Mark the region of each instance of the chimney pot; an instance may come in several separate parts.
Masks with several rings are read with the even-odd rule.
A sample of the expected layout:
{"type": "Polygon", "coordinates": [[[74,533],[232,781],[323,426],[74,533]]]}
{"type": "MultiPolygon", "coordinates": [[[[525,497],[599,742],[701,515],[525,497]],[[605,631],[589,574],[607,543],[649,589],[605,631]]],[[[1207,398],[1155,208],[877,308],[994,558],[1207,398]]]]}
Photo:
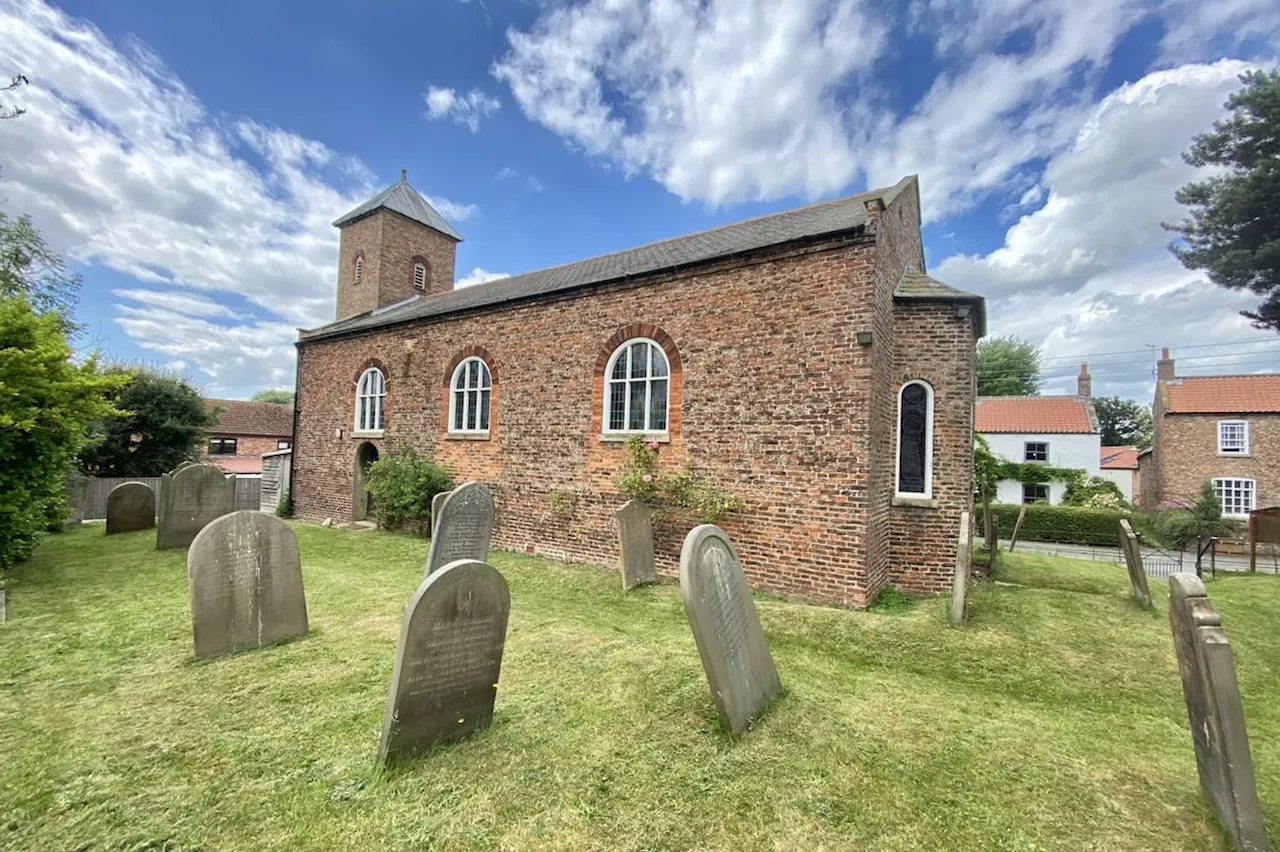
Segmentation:
{"type": "Polygon", "coordinates": [[[1174,360],[1170,358],[1169,349],[1163,347],[1161,359],[1156,364],[1158,381],[1172,381],[1175,377],[1175,364],[1174,360]]]}

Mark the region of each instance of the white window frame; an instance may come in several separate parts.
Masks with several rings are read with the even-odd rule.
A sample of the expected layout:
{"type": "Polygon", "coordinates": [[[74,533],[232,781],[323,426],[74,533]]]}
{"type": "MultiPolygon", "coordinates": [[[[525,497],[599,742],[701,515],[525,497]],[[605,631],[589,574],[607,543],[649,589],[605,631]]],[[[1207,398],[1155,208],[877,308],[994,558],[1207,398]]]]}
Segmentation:
{"type": "Polygon", "coordinates": [[[490,424],[480,425],[480,415],[484,409],[481,404],[476,415],[476,428],[466,428],[465,424],[471,411],[470,394],[475,392],[478,405],[483,398],[483,394],[489,394],[489,413],[490,423],[492,419],[492,381],[491,370],[483,359],[477,356],[472,356],[464,359],[456,366],[450,381],[448,433],[453,434],[488,435],[490,424]],[[466,387],[467,366],[476,362],[481,368],[476,387],[466,387]],[[457,422],[456,411],[456,400],[459,394],[463,397],[463,411],[461,423],[457,422]]]}
{"type": "Polygon", "coordinates": [[[354,432],[358,434],[377,434],[383,432],[386,392],[384,375],[378,368],[370,367],[362,373],[357,384],[354,424],[354,432]]]}
{"type": "MultiPolygon", "coordinates": [[[[662,345],[647,337],[636,337],[623,342],[612,353],[606,365],[604,376],[602,423],[602,431],[609,435],[664,435],[668,433],[671,417],[671,385],[672,379],[670,361],[662,345]],[[610,429],[610,406],[613,386],[619,384],[626,385],[641,381],[645,382],[644,407],[644,426],[640,429],[610,429]],[[643,379],[630,379],[630,348],[637,343],[645,343],[662,358],[666,368],[664,376],[651,376],[651,367],[643,379]],[[648,421],[652,410],[652,390],[654,381],[665,381],[665,422],[658,428],[648,421]],[[613,379],[613,371],[617,360],[623,356],[628,358],[627,378],[613,379]]],[[[623,423],[630,423],[630,409],[631,397],[629,386],[625,398],[623,423]]]]}
{"type": "Polygon", "coordinates": [[[1048,441],[1035,440],[1037,441],[1024,441],[1024,463],[1048,465],[1050,456],[1050,445],[1048,441]],[[1032,444],[1044,446],[1044,459],[1031,459],[1027,457],[1029,453],[1029,448],[1032,444]]]}
{"type": "Polygon", "coordinates": [[[1239,519],[1247,518],[1252,511],[1258,507],[1257,486],[1256,479],[1240,477],[1214,477],[1212,482],[1215,493],[1221,503],[1224,517],[1239,519]],[[1224,499],[1223,492],[1231,490],[1234,504],[1229,508],[1228,501],[1224,499]],[[1231,511],[1238,502],[1243,511],[1231,511]]]}
{"type": "Polygon", "coordinates": [[[1250,438],[1249,421],[1236,419],[1234,420],[1221,420],[1217,422],[1218,430],[1218,451],[1219,455],[1240,456],[1248,456],[1250,452],[1250,438]],[[1228,432],[1234,432],[1238,427],[1240,440],[1229,445],[1225,439],[1228,432]]]}
{"type": "Polygon", "coordinates": [[[362,283],[363,265],[363,254],[358,254],[355,259],[354,264],[354,276],[353,285],[358,285],[362,283]]]}
{"type": "Polygon", "coordinates": [[[897,394],[895,458],[894,485],[895,497],[907,499],[932,499],[932,465],[934,422],[934,391],[931,385],[923,380],[910,380],[902,385],[897,394]],[[900,491],[902,432],[902,395],[910,385],[920,385],[926,390],[925,471],[925,481],[923,493],[900,491]]]}
{"type": "Polygon", "coordinates": [[[421,261],[415,261],[413,265],[413,285],[416,290],[425,292],[427,265],[421,261]]]}

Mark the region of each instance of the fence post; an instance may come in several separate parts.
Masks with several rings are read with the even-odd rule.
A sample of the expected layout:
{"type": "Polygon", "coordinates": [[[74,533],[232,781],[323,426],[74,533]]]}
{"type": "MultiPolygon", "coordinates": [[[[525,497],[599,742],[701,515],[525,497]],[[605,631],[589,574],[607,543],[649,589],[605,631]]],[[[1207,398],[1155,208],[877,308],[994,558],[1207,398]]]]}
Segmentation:
{"type": "Polygon", "coordinates": [[[1249,569],[1251,573],[1256,572],[1257,525],[1257,519],[1255,514],[1251,512],[1248,523],[1248,535],[1250,555],[1250,564],[1249,569]]]}
{"type": "Polygon", "coordinates": [[[1021,526],[1025,517],[1026,507],[1024,504],[1020,510],[1016,520],[1011,539],[1010,552],[1013,552],[1017,543],[1021,526]]]}

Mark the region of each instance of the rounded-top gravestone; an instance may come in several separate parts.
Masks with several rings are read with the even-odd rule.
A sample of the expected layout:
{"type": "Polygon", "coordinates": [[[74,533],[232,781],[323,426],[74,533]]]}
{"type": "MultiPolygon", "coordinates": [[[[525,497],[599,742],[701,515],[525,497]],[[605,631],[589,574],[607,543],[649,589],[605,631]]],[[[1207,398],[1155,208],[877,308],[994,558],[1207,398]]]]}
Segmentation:
{"type": "Polygon", "coordinates": [[[159,520],[157,534],[157,549],[183,548],[189,546],[199,532],[214,520],[235,510],[235,481],[216,466],[203,464],[180,466],[173,474],[165,474],[162,478],[159,506],[159,520]]]}
{"type": "Polygon", "coordinates": [[[114,487],[108,496],[106,504],[106,535],[149,529],[155,526],[156,501],[153,489],[145,483],[137,482],[126,482],[114,487]]]}
{"type": "Polygon", "coordinates": [[[428,575],[454,561],[465,559],[483,562],[488,559],[494,524],[494,502],[489,486],[478,482],[468,482],[449,492],[442,504],[433,529],[426,569],[428,575]]]}

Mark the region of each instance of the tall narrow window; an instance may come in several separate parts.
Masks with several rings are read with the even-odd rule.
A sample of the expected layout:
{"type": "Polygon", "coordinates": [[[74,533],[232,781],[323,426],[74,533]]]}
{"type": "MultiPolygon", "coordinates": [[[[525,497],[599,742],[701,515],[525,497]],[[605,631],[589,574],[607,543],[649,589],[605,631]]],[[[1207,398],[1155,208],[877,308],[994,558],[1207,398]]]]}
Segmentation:
{"type": "Polygon", "coordinates": [[[606,368],[604,427],[606,432],[665,432],[668,427],[669,386],[670,373],[668,360],[660,345],[650,339],[638,338],[626,342],[615,350],[606,368]]]}
{"type": "Polygon", "coordinates": [[[477,357],[471,357],[462,361],[455,370],[451,382],[451,399],[449,431],[457,433],[488,433],[490,426],[491,399],[492,387],[490,370],[483,360],[477,357]]]}
{"type": "Polygon", "coordinates": [[[425,291],[427,269],[425,263],[418,261],[413,264],[413,284],[416,291],[425,291]]]}
{"type": "Polygon", "coordinates": [[[354,264],[354,284],[358,285],[362,282],[363,264],[363,255],[357,255],[354,264]]]}
{"type": "Polygon", "coordinates": [[[382,372],[375,368],[369,368],[361,375],[357,387],[357,395],[354,427],[356,432],[382,431],[385,400],[385,381],[382,372]]]}
{"type": "Polygon", "coordinates": [[[898,428],[897,484],[896,490],[899,495],[913,497],[931,497],[933,392],[929,385],[919,380],[904,384],[899,394],[898,428]]]}

